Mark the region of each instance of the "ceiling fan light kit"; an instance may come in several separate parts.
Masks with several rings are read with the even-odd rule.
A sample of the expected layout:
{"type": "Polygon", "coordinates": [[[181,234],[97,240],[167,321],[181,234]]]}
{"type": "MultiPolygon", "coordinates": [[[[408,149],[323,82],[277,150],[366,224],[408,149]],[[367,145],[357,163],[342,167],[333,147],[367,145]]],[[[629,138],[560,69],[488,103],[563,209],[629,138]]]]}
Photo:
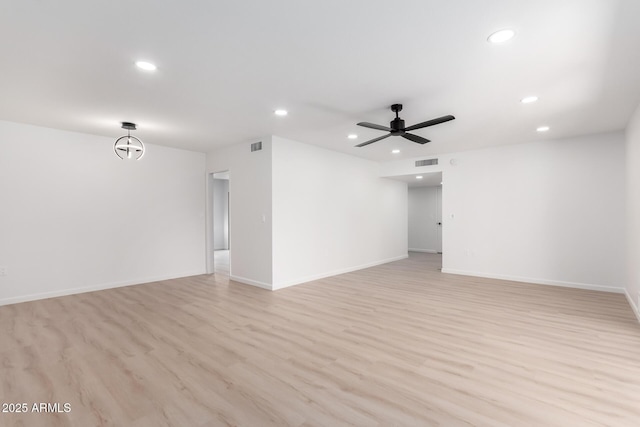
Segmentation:
{"type": "Polygon", "coordinates": [[[431,141],[427,139],[407,132],[447,122],[456,118],[451,115],[444,116],[423,122],[407,127],[405,127],[405,122],[399,117],[399,113],[403,108],[402,104],[393,104],[390,108],[397,116],[391,121],[389,127],[366,122],[359,122],[357,125],[373,129],[390,132],[388,134],[362,143],[355,146],[356,147],[363,147],[391,136],[400,136],[406,139],[419,144],[425,144],[431,141]]]}

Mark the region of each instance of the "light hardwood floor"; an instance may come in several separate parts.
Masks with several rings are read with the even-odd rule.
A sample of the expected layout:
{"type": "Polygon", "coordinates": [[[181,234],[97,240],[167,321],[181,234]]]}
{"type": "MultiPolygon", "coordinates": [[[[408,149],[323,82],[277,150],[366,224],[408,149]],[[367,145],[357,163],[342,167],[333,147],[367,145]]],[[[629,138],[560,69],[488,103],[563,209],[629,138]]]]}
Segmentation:
{"type": "Polygon", "coordinates": [[[623,295],[441,274],[437,270],[439,255],[412,253],[409,259],[273,292],[228,281],[227,276],[206,275],[0,307],[0,395],[3,402],[58,402],[71,404],[70,414],[0,414],[0,426],[344,426],[640,426],[640,328],[623,295]]]}

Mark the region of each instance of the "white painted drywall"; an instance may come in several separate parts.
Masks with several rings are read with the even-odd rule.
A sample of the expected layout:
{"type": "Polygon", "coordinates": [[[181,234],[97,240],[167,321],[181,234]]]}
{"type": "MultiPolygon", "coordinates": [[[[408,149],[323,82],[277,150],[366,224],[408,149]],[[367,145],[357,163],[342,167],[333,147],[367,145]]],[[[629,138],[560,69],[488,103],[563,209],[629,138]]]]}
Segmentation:
{"type": "Polygon", "coordinates": [[[119,160],[112,150],[114,139],[7,122],[0,123],[0,265],[7,267],[7,275],[0,278],[0,304],[3,304],[170,278],[205,273],[204,240],[205,216],[205,154],[153,145],[147,141],[147,152],[142,160],[135,162],[119,160]]]}
{"type": "Polygon", "coordinates": [[[272,148],[273,166],[273,288],[276,289],[311,280],[407,257],[407,183],[380,178],[377,163],[298,142],[288,140],[274,136],[272,148]]]}
{"type": "Polygon", "coordinates": [[[566,139],[526,143],[437,156],[440,164],[434,167],[415,168],[414,158],[381,165],[381,176],[405,175],[414,172],[443,171],[443,271],[455,273],[621,292],[624,286],[625,256],[625,179],[624,136],[621,132],[566,139]]]}
{"type": "Polygon", "coordinates": [[[441,252],[441,242],[439,236],[438,223],[441,219],[438,211],[441,209],[441,188],[436,186],[431,186],[427,187],[410,187],[408,190],[408,245],[410,251],[417,251],[434,253],[441,252]]]}
{"type": "MultiPolygon", "coordinates": [[[[225,171],[229,171],[230,179],[229,183],[230,203],[229,216],[229,232],[231,236],[230,267],[230,275],[233,280],[271,289],[272,277],[272,219],[271,198],[272,194],[271,165],[271,137],[266,137],[252,142],[262,141],[262,151],[250,152],[250,143],[233,145],[214,150],[207,154],[207,172],[211,173],[225,171]]],[[[209,208],[207,221],[208,271],[213,272],[212,210],[209,208]]],[[[207,206],[213,207],[212,192],[209,188],[207,206]]],[[[208,185],[212,185],[212,180],[208,179],[208,185]]]]}
{"type": "Polygon", "coordinates": [[[628,298],[633,305],[639,320],[640,320],[640,227],[640,106],[638,106],[635,113],[632,117],[626,131],[626,165],[627,227],[627,273],[626,290],[628,298]]]}
{"type": "Polygon", "coordinates": [[[229,248],[228,243],[228,219],[229,181],[226,179],[213,179],[214,192],[213,211],[214,228],[213,232],[214,244],[214,250],[225,250],[229,248]]]}

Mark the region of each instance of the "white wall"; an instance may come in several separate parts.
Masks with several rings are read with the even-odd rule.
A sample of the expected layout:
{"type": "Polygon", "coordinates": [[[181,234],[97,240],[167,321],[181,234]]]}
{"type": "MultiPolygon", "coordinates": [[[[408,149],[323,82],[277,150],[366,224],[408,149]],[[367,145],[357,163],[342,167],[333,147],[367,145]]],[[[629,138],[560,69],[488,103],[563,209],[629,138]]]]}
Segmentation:
{"type": "Polygon", "coordinates": [[[418,251],[436,253],[441,251],[441,241],[439,235],[439,227],[437,223],[441,220],[439,211],[441,210],[441,188],[436,186],[430,186],[428,187],[410,187],[408,190],[408,245],[410,251],[418,251]]]}
{"type": "Polygon", "coordinates": [[[214,250],[225,250],[229,248],[228,243],[228,219],[229,181],[226,179],[213,179],[214,193],[213,210],[214,228],[213,232],[214,242],[214,250]]]}
{"type": "Polygon", "coordinates": [[[436,167],[414,168],[413,159],[391,162],[383,166],[381,172],[383,176],[442,170],[443,174],[443,271],[454,273],[621,292],[624,285],[625,258],[625,181],[624,136],[621,132],[568,139],[527,143],[438,156],[440,165],[436,167]]]}
{"type": "MultiPolygon", "coordinates": [[[[262,141],[263,150],[254,152],[250,151],[250,143],[237,144],[211,151],[207,155],[207,172],[211,173],[225,171],[229,171],[230,214],[229,223],[232,248],[230,252],[230,277],[237,281],[271,289],[272,277],[272,219],[271,198],[272,194],[271,173],[271,137],[266,137],[252,142],[262,141]]],[[[213,225],[211,208],[208,212],[207,230],[209,254],[208,271],[213,272],[212,252],[213,246],[212,230],[213,225]]],[[[209,188],[207,206],[213,206],[212,192],[209,188]]],[[[213,183],[210,178],[207,183],[213,183]]]]}
{"type": "Polygon", "coordinates": [[[273,285],[275,289],[315,279],[407,257],[407,183],[379,178],[378,163],[273,136],[273,285]]]}
{"type": "Polygon", "coordinates": [[[204,241],[205,211],[204,197],[205,154],[146,144],[148,152],[141,161],[129,162],[118,159],[113,152],[114,139],[0,121],[0,266],[6,266],[8,274],[0,279],[0,305],[9,303],[169,278],[205,273],[204,241]]]}
{"type": "Polygon", "coordinates": [[[639,106],[629,123],[626,134],[626,160],[627,208],[627,274],[626,291],[627,295],[640,321],[640,106],[639,106]]]}

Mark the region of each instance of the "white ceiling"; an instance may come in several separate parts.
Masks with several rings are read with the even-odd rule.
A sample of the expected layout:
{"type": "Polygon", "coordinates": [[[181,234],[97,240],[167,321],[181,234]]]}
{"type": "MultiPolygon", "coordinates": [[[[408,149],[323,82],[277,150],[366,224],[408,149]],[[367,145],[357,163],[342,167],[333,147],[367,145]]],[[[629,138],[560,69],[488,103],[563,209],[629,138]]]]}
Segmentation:
{"type": "Polygon", "coordinates": [[[442,172],[429,172],[427,173],[416,173],[414,174],[397,176],[385,178],[386,179],[391,179],[406,182],[410,188],[421,187],[433,187],[442,185],[442,172]],[[416,176],[422,176],[422,179],[417,179],[416,176]]]}
{"type": "Polygon", "coordinates": [[[149,143],[203,151],[272,134],[375,160],[390,160],[392,148],[402,149],[401,158],[542,139],[564,137],[623,129],[640,98],[640,1],[634,0],[442,0],[200,1],[138,0],[134,1],[22,0],[0,3],[0,119],[115,137],[120,135],[119,121],[134,121],[140,126],[136,135],[149,143]],[[362,149],[352,146],[384,133],[355,126],[361,120],[387,125],[394,115],[387,109],[391,103],[404,103],[403,117],[408,125],[453,113],[457,120],[415,132],[434,141],[424,147],[395,136],[362,149]],[[501,45],[490,45],[485,38],[494,31],[506,27],[516,30],[516,38],[501,45]],[[155,74],[138,70],[133,63],[143,58],[159,66],[155,74]],[[537,94],[541,101],[528,105],[519,104],[520,97],[537,94]],[[278,107],[290,110],[288,117],[275,117],[272,112],[278,107]],[[551,132],[536,134],[536,126],[551,125],[551,132]],[[355,142],[345,137],[354,131],[360,136],[355,142]]]}
{"type": "Polygon", "coordinates": [[[225,171],[223,172],[214,173],[212,178],[216,179],[229,180],[230,178],[230,176],[229,171],[225,171]]]}

